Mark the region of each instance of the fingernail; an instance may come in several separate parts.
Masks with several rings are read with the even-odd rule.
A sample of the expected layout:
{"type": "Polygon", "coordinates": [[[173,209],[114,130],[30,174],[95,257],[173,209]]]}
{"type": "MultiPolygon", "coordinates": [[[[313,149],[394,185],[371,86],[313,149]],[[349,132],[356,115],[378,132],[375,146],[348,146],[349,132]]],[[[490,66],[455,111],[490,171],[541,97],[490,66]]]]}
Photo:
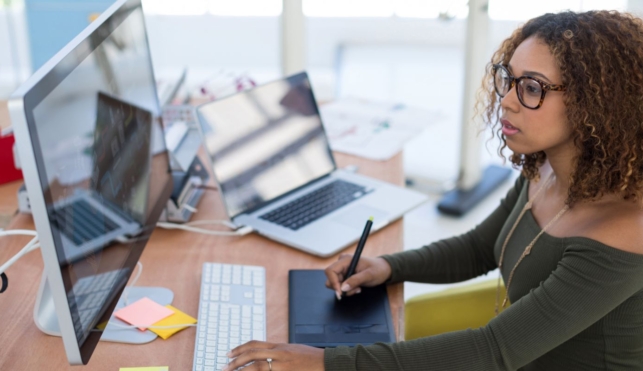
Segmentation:
{"type": "Polygon", "coordinates": [[[234,358],[232,356],[232,352],[229,352],[225,355],[229,358],[234,358]]]}
{"type": "Polygon", "coordinates": [[[360,294],[361,292],[361,288],[359,288],[356,290],[356,294],[360,294]]]}
{"type": "Polygon", "coordinates": [[[226,366],[221,370],[224,371],[228,371],[229,370],[228,366],[226,366]]]}
{"type": "Polygon", "coordinates": [[[346,283],[345,283],[341,286],[341,290],[344,292],[348,292],[350,289],[350,285],[349,285],[346,283]]]}
{"type": "Polygon", "coordinates": [[[338,291],[335,292],[337,300],[341,300],[341,293],[338,291]]]}

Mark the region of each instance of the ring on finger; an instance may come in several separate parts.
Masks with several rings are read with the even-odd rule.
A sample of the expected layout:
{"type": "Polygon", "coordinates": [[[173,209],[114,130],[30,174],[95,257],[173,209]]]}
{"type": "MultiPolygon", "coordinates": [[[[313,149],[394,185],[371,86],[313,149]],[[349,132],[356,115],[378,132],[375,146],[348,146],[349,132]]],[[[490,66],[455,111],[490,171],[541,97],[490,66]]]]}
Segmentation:
{"type": "Polygon", "coordinates": [[[266,361],[267,362],[269,367],[269,371],[272,371],[272,360],[271,358],[267,358],[266,361]]]}

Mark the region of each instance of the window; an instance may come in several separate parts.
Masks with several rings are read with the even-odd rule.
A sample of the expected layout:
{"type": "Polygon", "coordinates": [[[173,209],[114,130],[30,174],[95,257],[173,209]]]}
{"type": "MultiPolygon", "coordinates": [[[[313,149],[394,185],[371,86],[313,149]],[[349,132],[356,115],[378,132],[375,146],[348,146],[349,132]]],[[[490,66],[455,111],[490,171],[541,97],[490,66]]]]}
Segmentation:
{"type": "MultiPolygon", "coordinates": [[[[305,16],[316,17],[387,17],[396,16],[408,18],[435,18],[442,16],[460,18],[466,18],[468,13],[468,0],[303,0],[303,8],[305,16]]],[[[489,14],[491,19],[498,20],[526,20],[544,13],[565,10],[583,11],[597,9],[625,10],[627,6],[627,0],[613,0],[608,2],[603,0],[536,0],[526,1],[504,0],[489,0],[489,14]]]]}
{"type": "MultiPolygon", "coordinates": [[[[460,18],[466,18],[468,13],[468,0],[303,0],[303,13],[310,17],[388,17],[397,16],[407,18],[437,18],[441,16],[460,18]]],[[[279,16],[282,11],[282,0],[143,0],[145,11],[150,14],[181,15],[194,15],[211,14],[221,16],[279,16]]],[[[492,20],[525,20],[549,12],[557,12],[563,10],[583,11],[595,9],[608,9],[624,11],[627,7],[627,0],[613,0],[609,2],[602,0],[534,0],[530,1],[500,0],[489,0],[489,15],[492,20]]],[[[22,0],[0,0],[0,9],[10,3],[18,3],[22,0]]]]}
{"type": "Polygon", "coordinates": [[[211,14],[223,16],[279,16],[282,11],[282,0],[236,0],[232,1],[228,0],[209,0],[209,10],[211,14]]]}
{"type": "Polygon", "coordinates": [[[303,0],[303,11],[306,16],[315,17],[387,17],[394,16],[418,18],[436,18],[441,14],[446,14],[463,18],[468,15],[467,0],[303,0]]]}
{"type": "Polygon", "coordinates": [[[173,0],[142,0],[144,12],[150,14],[173,15],[200,15],[205,14],[208,10],[208,0],[183,0],[179,1],[173,0]]]}
{"type": "Polygon", "coordinates": [[[627,0],[612,0],[608,2],[603,0],[547,0],[527,1],[527,2],[511,0],[490,0],[489,9],[489,15],[491,19],[498,20],[526,20],[545,13],[552,12],[557,12],[565,10],[581,11],[604,9],[624,11],[627,7],[627,0]]]}
{"type": "Polygon", "coordinates": [[[6,9],[10,8],[18,10],[20,10],[24,9],[24,0],[0,0],[0,9],[6,9]]]}
{"type": "Polygon", "coordinates": [[[394,13],[394,8],[395,0],[303,0],[303,9],[304,15],[312,17],[391,17],[394,13]]]}
{"type": "Polygon", "coordinates": [[[468,0],[434,0],[430,1],[424,0],[397,0],[395,7],[395,14],[400,17],[415,18],[437,18],[442,15],[447,17],[466,18],[468,14],[468,0]]]}
{"type": "Polygon", "coordinates": [[[174,15],[197,15],[210,14],[220,16],[277,16],[281,14],[282,10],[282,0],[191,0],[143,0],[143,5],[146,13],[151,14],[174,15]]]}

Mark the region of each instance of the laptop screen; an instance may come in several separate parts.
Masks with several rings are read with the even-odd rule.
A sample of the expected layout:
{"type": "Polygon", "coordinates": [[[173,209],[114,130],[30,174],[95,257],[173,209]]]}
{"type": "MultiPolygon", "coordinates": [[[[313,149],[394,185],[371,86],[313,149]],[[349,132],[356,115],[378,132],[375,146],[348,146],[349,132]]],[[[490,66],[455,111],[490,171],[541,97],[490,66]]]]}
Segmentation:
{"type": "Polygon", "coordinates": [[[200,106],[198,111],[204,134],[204,141],[211,158],[214,174],[219,184],[221,193],[230,218],[247,212],[295,189],[330,173],[335,169],[335,164],[306,72],[259,86],[251,90],[200,106]]]}

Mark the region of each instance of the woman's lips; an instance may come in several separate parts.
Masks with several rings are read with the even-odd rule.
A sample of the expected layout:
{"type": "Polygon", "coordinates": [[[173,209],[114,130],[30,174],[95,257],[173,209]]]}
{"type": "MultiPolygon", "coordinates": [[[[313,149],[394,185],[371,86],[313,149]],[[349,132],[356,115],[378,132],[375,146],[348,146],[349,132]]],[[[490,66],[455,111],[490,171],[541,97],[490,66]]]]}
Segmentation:
{"type": "Polygon", "coordinates": [[[520,130],[512,125],[510,121],[503,119],[500,121],[502,125],[502,133],[506,136],[511,136],[516,134],[521,131],[520,130]]]}

